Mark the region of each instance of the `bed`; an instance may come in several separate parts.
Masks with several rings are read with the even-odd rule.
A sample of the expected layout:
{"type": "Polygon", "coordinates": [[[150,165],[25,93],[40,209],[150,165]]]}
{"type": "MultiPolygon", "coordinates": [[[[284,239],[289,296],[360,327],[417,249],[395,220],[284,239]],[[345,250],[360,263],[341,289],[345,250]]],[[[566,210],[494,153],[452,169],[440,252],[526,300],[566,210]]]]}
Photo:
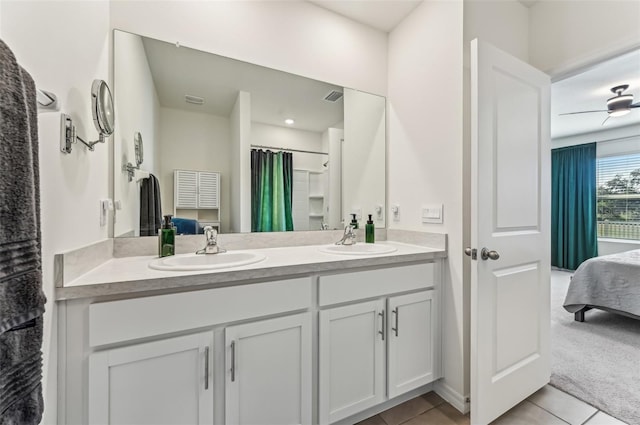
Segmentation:
{"type": "Polygon", "coordinates": [[[604,310],[640,319],[640,249],[593,258],[582,263],[575,272],[571,280],[564,304],[564,308],[574,315],[576,321],[584,322],[585,312],[593,308],[604,310]]]}

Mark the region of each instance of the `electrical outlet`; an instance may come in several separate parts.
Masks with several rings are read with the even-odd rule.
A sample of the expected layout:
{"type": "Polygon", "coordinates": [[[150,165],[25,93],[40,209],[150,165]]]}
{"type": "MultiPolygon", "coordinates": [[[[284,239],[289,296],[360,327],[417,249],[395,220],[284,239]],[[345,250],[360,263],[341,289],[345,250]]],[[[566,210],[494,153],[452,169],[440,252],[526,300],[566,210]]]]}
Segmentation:
{"type": "Polygon", "coordinates": [[[400,221],[400,208],[399,204],[394,204],[393,206],[392,204],[391,210],[393,218],[393,221],[400,221]]]}
{"type": "Polygon", "coordinates": [[[102,199],[104,200],[100,200],[100,226],[105,226],[107,222],[108,213],[109,211],[114,209],[113,201],[110,199],[102,199]]]}
{"type": "Polygon", "coordinates": [[[381,221],[383,218],[383,206],[380,204],[379,204],[375,206],[376,220],[381,221]]]}

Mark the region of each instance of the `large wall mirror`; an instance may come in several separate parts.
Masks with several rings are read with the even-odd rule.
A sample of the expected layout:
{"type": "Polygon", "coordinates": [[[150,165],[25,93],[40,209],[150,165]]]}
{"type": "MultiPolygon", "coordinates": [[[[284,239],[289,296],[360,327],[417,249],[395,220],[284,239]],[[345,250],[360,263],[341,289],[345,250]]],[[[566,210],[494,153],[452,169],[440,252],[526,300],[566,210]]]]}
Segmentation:
{"type": "Polygon", "coordinates": [[[153,235],[160,215],[172,214],[179,234],[201,233],[203,225],[213,225],[221,233],[263,231],[338,229],[349,222],[351,213],[357,213],[362,224],[370,213],[377,227],[385,227],[385,98],[378,96],[223,57],[174,44],[116,30],[114,34],[114,92],[116,119],[114,142],[114,198],[116,202],[114,237],[153,235]],[[136,151],[144,154],[142,163],[137,164],[136,151]]]}

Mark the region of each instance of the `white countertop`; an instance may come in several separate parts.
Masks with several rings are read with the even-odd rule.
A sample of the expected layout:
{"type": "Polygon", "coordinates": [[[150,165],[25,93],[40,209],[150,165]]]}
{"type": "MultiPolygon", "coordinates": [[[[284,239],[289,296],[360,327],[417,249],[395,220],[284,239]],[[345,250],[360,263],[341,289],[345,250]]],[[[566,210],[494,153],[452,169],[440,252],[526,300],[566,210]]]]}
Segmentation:
{"type": "Polygon", "coordinates": [[[386,241],[377,244],[393,245],[397,250],[387,254],[355,255],[333,254],[319,250],[326,245],[317,245],[273,248],[249,250],[265,255],[265,259],[259,262],[243,266],[213,270],[195,271],[162,271],[151,269],[147,265],[158,256],[145,256],[118,258],[111,259],[60,288],[56,288],[56,300],[108,296],[119,296],[127,294],[137,294],[190,288],[223,286],[262,279],[279,278],[291,276],[378,266],[385,266],[409,262],[424,261],[446,257],[446,250],[386,241]]]}

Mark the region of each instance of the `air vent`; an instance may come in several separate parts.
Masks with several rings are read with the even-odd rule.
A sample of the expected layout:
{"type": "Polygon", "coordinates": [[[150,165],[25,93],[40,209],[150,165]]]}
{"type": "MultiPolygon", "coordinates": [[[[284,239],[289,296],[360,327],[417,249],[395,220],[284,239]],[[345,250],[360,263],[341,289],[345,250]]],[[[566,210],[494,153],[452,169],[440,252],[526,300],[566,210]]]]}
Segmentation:
{"type": "Polygon", "coordinates": [[[335,102],[342,98],[343,97],[343,93],[335,90],[333,90],[327,94],[324,98],[325,101],[331,102],[335,102]]]}
{"type": "Polygon", "coordinates": [[[185,95],[185,100],[188,104],[189,103],[197,105],[202,105],[205,103],[205,99],[204,98],[190,95],[185,95]]]}

